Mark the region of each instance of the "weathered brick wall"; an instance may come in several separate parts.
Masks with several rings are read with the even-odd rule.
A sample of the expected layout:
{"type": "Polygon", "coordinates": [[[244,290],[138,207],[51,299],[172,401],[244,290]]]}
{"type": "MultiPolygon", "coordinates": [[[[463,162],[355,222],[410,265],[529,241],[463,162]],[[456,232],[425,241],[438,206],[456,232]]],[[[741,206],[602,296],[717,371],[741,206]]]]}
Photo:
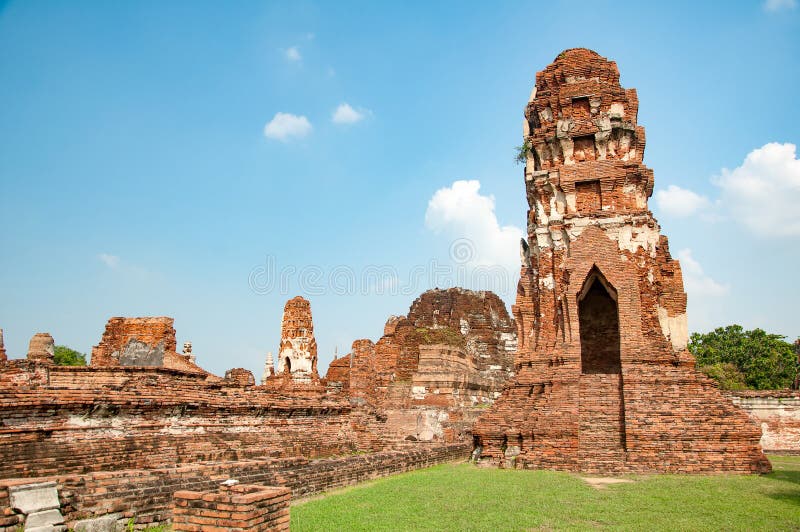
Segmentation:
{"type": "Polygon", "coordinates": [[[8,506],[8,486],[54,479],[58,485],[62,512],[70,526],[80,520],[116,513],[123,519],[135,518],[137,523],[157,523],[170,521],[173,495],[178,490],[206,491],[215,489],[223,480],[234,479],[246,484],[290,487],[294,498],[299,498],[389,475],[468,458],[471,448],[468,444],[433,445],[420,443],[406,449],[315,460],[300,458],[276,459],[256,459],[221,462],[207,462],[145,470],[130,470],[58,476],[45,479],[22,479],[0,480],[0,516],[7,515],[0,525],[13,526],[16,521],[8,506]]]}
{"type": "Polygon", "coordinates": [[[382,449],[384,444],[380,437],[382,422],[367,412],[352,413],[352,408],[346,400],[327,397],[323,388],[315,387],[295,396],[288,396],[265,387],[210,381],[200,374],[162,368],[55,367],[22,361],[4,363],[0,375],[0,409],[4,421],[0,429],[0,478],[29,477],[78,472],[160,467],[200,460],[231,460],[253,457],[301,456],[314,457],[382,449]]]}
{"type": "Polygon", "coordinates": [[[521,278],[513,311],[518,331],[517,374],[498,401],[472,428],[486,461],[517,467],[540,467],[601,472],[644,471],[714,472],[719,471],[761,472],[770,468],[759,444],[760,431],[744,412],[723,397],[712,381],[694,369],[694,360],[687,350],[686,299],[679,262],[671,258],[666,238],[646,205],[654,184],[653,172],[642,164],[645,142],[644,128],[637,124],[638,98],[634,89],[621,88],[616,64],[587,49],[566,50],[536,76],[536,85],[525,111],[524,140],[531,148],[524,174],[528,204],[528,237],[522,246],[521,278]]]}
{"type": "Polygon", "coordinates": [[[748,413],[753,420],[760,426],[762,431],[761,444],[766,452],[775,453],[800,454],[800,391],[776,390],[774,391],[730,391],[724,393],[738,406],[748,413]]]}

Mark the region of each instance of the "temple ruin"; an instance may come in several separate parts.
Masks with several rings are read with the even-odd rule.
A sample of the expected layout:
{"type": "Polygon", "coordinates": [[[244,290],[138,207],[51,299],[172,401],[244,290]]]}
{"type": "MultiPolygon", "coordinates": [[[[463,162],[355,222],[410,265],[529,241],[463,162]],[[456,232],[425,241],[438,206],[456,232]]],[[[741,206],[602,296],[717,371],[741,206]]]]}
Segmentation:
{"type": "Polygon", "coordinates": [[[133,517],[139,525],[169,521],[180,504],[172,500],[176,490],[216,491],[216,478],[242,478],[256,484],[288,486],[295,497],[353,483],[359,478],[369,478],[468,457],[471,450],[469,427],[482,407],[493,402],[512,373],[515,329],[503,302],[493,293],[454,289],[429,291],[414,302],[407,317],[391,318],[380,341],[356,340],[352,353],[333,362],[326,378],[319,378],[310,302],[300,296],[287,301],[282,320],[277,373],[270,354],[261,386],[247,368],[231,368],[221,378],[198,367],[189,341],[178,354],[174,319],[166,317],[110,318],[87,367],[61,366],[53,364],[53,336],[43,332],[32,337],[27,358],[0,362],[0,508],[9,510],[0,520],[0,531],[16,529],[20,524],[47,518],[52,525],[106,526],[110,530],[133,517]],[[11,510],[17,489],[43,490],[41,496],[61,502],[55,507],[11,510]],[[155,495],[143,498],[143,489],[155,495]]]}
{"type": "Polygon", "coordinates": [[[711,380],[695,370],[693,358],[687,350],[686,300],[679,263],[670,256],[667,242],[647,205],[654,183],[653,172],[642,164],[645,146],[644,128],[637,124],[638,98],[635,90],[621,87],[616,64],[587,49],[567,49],[539,74],[526,109],[523,130],[527,160],[524,174],[528,205],[528,239],[521,242],[521,277],[513,310],[519,342],[515,363],[516,376],[490,411],[480,418],[473,430],[480,461],[513,467],[566,469],[590,472],[764,472],[771,468],[759,445],[760,429],[725,397],[711,380]]]}
{"type": "MultiPolygon", "coordinates": [[[[306,496],[376,477],[473,456],[482,465],[608,473],[635,472],[765,472],[771,469],[759,443],[762,431],[733,401],[743,405],[766,426],[770,449],[799,444],[797,425],[770,411],[772,398],[760,393],[731,398],[720,393],[714,382],[696,371],[687,344],[686,298],[680,268],[646,203],[653,190],[653,172],[642,164],[645,143],[644,128],[637,124],[638,100],[635,89],[622,89],[616,64],[587,49],[565,50],[539,75],[525,111],[523,153],[527,158],[524,175],[528,205],[528,237],[521,242],[521,276],[511,316],[497,294],[455,288],[429,290],[413,301],[406,315],[389,317],[378,340],[360,339],[320,377],[310,301],[298,296],[285,303],[277,361],[268,353],[259,385],[249,369],[232,367],[219,377],[199,367],[190,341],[179,354],[172,317],[111,317],[86,367],[55,366],[53,336],[41,332],[32,337],[26,358],[8,359],[0,337],[0,532],[34,523],[111,531],[133,518],[137,527],[174,520],[178,529],[191,529],[191,519],[246,508],[248,525],[287,521],[288,487],[292,497],[306,496]]],[[[800,399],[794,394],[792,407],[800,416],[800,399]]]]}

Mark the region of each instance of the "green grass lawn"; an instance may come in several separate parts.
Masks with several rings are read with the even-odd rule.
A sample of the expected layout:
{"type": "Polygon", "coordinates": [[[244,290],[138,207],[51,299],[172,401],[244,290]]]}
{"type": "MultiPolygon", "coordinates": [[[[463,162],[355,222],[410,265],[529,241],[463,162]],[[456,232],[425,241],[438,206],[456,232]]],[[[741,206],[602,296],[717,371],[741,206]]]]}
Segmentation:
{"type": "Polygon", "coordinates": [[[599,489],[589,486],[576,474],[555,472],[485,469],[466,464],[451,464],[385,478],[293,505],[291,509],[291,528],[293,532],[304,530],[512,530],[613,528],[643,530],[800,530],[800,457],[771,456],[774,473],[760,476],[731,475],[699,476],[675,475],[628,476],[636,482],[609,486],[599,489]]]}

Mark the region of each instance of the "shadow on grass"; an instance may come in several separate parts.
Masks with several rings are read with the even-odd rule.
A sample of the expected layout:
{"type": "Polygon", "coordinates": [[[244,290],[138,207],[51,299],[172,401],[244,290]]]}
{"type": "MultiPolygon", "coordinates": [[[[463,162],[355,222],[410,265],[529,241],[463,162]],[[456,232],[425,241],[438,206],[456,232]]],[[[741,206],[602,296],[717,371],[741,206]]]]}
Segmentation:
{"type": "Polygon", "coordinates": [[[786,502],[791,503],[797,506],[800,506],[800,489],[796,490],[789,490],[779,491],[767,494],[768,497],[777,501],[786,502]]]}
{"type": "Polygon", "coordinates": [[[770,473],[764,476],[771,480],[783,481],[786,482],[790,482],[796,484],[800,484],[800,471],[794,470],[777,469],[770,473]]]}
{"type": "MultiPolygon", "coordinates": [[[[764,477],[772,481],[785,482],[797,485],[800,485],[800,469],[797,464],[792,462],[786,463],[777,460],[773,463],[775,469],[764,477]]],[[[766,493],[765,495],[775,500],[789,503],[800,506],[800,488],[796,489],[785,489],[777,490],[771,493],[766,493]]]]}

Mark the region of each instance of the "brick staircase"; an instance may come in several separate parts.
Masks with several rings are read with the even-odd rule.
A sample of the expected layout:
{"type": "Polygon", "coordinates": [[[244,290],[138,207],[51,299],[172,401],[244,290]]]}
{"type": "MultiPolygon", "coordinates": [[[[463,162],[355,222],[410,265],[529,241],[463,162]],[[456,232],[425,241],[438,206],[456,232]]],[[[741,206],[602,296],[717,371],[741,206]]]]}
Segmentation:
{"type": "Polygon", "coordinates": [[[624,415],[622,393],[622,374],[601,374],[581,374],[580,379],[580,426],[579,443],[581,470],[590,473],[608,474],[621,472],[626,458],[624,436],[624,415]]]}

